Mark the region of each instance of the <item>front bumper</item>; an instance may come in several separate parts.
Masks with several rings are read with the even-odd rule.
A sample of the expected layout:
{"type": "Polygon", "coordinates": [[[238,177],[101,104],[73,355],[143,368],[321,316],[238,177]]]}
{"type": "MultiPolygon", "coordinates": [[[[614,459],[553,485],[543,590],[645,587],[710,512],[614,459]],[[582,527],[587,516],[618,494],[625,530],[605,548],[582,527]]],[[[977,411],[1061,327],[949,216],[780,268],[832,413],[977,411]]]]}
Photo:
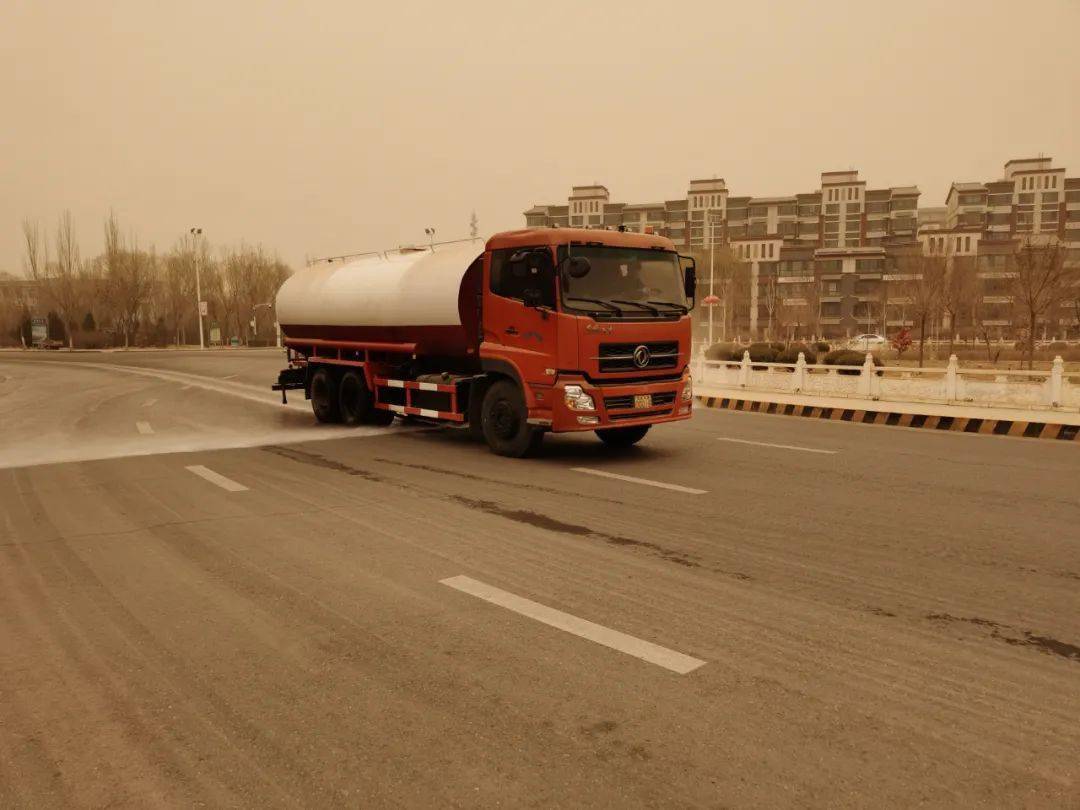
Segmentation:
{"type": "Polygon", "coordinates": [[[683,393],[691,383],[688,371],[681,379],[661,381],[644,381],[614,385],[596,385],[579,376],[560,376],[551,390],[551,411],[539,418],[529,420],[535,424],[545,424],[549,418],[552,432],[585,431],[678,421],[690,418],[692,411],[692,398],[684,402],[683,393]],[[564,392],[567,385],[578,385],[593,401],[595,410],[573,410],[565,403],[564,392]],[[649,398],[646,406],[643,396],[649,398]]]}

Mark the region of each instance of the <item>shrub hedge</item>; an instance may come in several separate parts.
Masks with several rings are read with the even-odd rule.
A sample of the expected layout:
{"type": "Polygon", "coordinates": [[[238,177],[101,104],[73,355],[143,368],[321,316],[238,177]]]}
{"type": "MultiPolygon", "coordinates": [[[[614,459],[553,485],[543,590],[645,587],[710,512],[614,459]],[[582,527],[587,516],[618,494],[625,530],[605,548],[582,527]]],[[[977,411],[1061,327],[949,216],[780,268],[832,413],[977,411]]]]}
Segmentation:
{"type": "Polygon", "coordinates": [[[782,363],[796,363],[800,352],[804,355],[806,364],[815,364],[817,361],[817,354],[813,348],[801,343],[793,343],[777,354],[777,358],[775,362],[782,363]]]}
{"type": "MultiPolygon", "coordinates": [[[[865,354],[859,351],[847,349],[837,349],[825,354],[824,365],[841,366],[862,366],[865,361],[865,354]]],[[[858,375],[860,371],[853,369],[841,369],[836,373],[844,375],[858,375]]],[[[879,367],[884,365],[882,360],[876,355],[872,355],[872,359],[875,366],[879,367]]]]}
{"type": "Polygon", "coordinates": [[[751,361],[756,362],[768,363],[777,362],[776,358],[780,350],[776,348],[777,344],[771,343],[752,343],[748,348],[751,361]]]}

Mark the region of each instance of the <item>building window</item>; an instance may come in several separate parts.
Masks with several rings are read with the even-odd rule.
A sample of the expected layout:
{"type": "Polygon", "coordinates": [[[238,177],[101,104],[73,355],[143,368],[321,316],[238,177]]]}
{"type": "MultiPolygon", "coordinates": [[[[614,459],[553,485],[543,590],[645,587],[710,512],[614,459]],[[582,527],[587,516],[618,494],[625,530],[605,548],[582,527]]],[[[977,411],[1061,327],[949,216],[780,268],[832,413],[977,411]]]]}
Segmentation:
{"type": "Polygon", "coordinates": [[[970,252],[971,250],[971,237],[965,237],[965,252],[970,252]]]}

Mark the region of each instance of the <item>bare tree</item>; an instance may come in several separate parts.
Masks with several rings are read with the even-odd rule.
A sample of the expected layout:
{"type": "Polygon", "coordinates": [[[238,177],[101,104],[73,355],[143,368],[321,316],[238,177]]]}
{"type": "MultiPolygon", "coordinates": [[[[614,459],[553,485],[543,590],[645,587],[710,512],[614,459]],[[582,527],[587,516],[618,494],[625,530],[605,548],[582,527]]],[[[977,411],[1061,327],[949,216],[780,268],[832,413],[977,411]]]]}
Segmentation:
{"type": "MultiPolygon", "coordinates": [[[[719,328],[720,340],[731,339],[738,312],[744,310],[749,299],[749,266],[738,262],[729,247],[718,244],[712,253],[712,291],[721,301],[713,310],[714,324],[719,328]]],[[[706,249],[692,252],[698,269],[697,278],[697,299],[699,303],[710,293],[710,251],[706,249]]],[[[695,318],[708,319],[710,308],[700,307],[695,310],[695,318]]]]}
{"type": "Polygon", "coordinates": [[[919,355],[918,362],[920,367],[924,366],[927,328],[940,315],[942,303],[942,292],[945,285],[946,271],[945,257],[929,255],[914,255],[901,258],[898,262],[902,277],[900,287],[903,296],[906,300],[906,306],[919,330],[919,355]]]}
{"type": "Polygon", "coordinates": [[[49,261],[47,240],[41,230],[40,226],[36,221],[24,220],[22,224],[25,252],[24,263],[29,276],[35,279],[41,278],[46,274],[49,261]]]}
{"type": "Polygon", "coordinates": [[[26,264],[30,277],[37,283],[44,304],[58,315],[66,333],[69,349],[74,347],[74,329],[78,316],[81,264],[79,247],[75,236],[73,222],[70,212],[66,210],[59,219],[55,240],[56,256],[54,261],[49,260],[48,241],[39,225],[28,220],[23,222],[23,230],[26,255],[26,264]]]}
{"type": "Polygon", "coordinates": [[[773,325],[780,306],[779,289],[774,276],[770,275],[761,286],[759,293],[759,300],[765,307],[767,316],[766,327],[764,336],[766,341],[771,341],[773,337],[773,325]]]}
{"type": "Polygon", "coordinates": [[[1064,249],[1057,240],[1037,241],[1029,237],[1020,244],[1015,257],[1015,274],[1011,286],[1014,306],[1025,323],[1028,334],[1026,349],[1028,369],[1032,369],[1037,324],[1074,293],[1075,269],[1066,266],[1064,249]]]}
{"type": "MultiPolygon", "coordinates": [[[[176,345],[186,342],[186,324],[196,314],[195,295],[195,275],[194,254],[182,240],[164,257],[162,292],[165,298],[165,305],[167,324],[176,345]]],[[[204,259],[201,266],[206,266],[209,262],[204,259]]]]}
{"type": "Polygon", "coordinates": [[[119,225],[114,215],[110,214],[105,225],[105,239],[104,264],[105,282],[111,304],[117,329],[123,333],[125,347],[129,347],[137,332],[140,322],[140,315],[153,290],[158,259],[154,253],[140,250],[134,240],[131,246],[127,246],[120,232],[119,225]]]}
{"type": "Polygon", "coordinates": [[[942,287],[941,308],[949,327],[948,347],[949,355],[953,353],[955,336],[964,316],[973,317],[974,306],[978,293],[976,269],[971,261],[955,256],[952,261],[948,262],[946,277],[942,287]]]}
{"type": "Polygon", "coordinates": [[[243,247],[224,255],[222,270],[222,293],[226,311],[236,327],[236,336],[245,342],[250,342],[249,327],[254,321],[259,308],[272,303],[278,289],[290,273],[289,268],[276,258],[270,256],[260,248],[243,247]]]}

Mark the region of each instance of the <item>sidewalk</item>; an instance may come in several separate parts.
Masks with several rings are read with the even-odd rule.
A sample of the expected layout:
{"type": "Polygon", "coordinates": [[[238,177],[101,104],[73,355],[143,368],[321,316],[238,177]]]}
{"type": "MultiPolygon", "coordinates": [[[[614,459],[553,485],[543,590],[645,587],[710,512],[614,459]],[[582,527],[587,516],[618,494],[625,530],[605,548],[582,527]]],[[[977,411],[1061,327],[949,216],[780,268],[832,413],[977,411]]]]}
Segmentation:
{"type": "Polygon", "coordinates": [[[1080,413],[1073,411],[1058,411],[1047,409],[1019,409],[919,402],[887,401],[850,397],[830,397],[750,390],[710,385],[695,385],[695,397],[706,407],[905,427],[945,430],[972,433],[1072,440],[1080,438],[1080,413]]]}

